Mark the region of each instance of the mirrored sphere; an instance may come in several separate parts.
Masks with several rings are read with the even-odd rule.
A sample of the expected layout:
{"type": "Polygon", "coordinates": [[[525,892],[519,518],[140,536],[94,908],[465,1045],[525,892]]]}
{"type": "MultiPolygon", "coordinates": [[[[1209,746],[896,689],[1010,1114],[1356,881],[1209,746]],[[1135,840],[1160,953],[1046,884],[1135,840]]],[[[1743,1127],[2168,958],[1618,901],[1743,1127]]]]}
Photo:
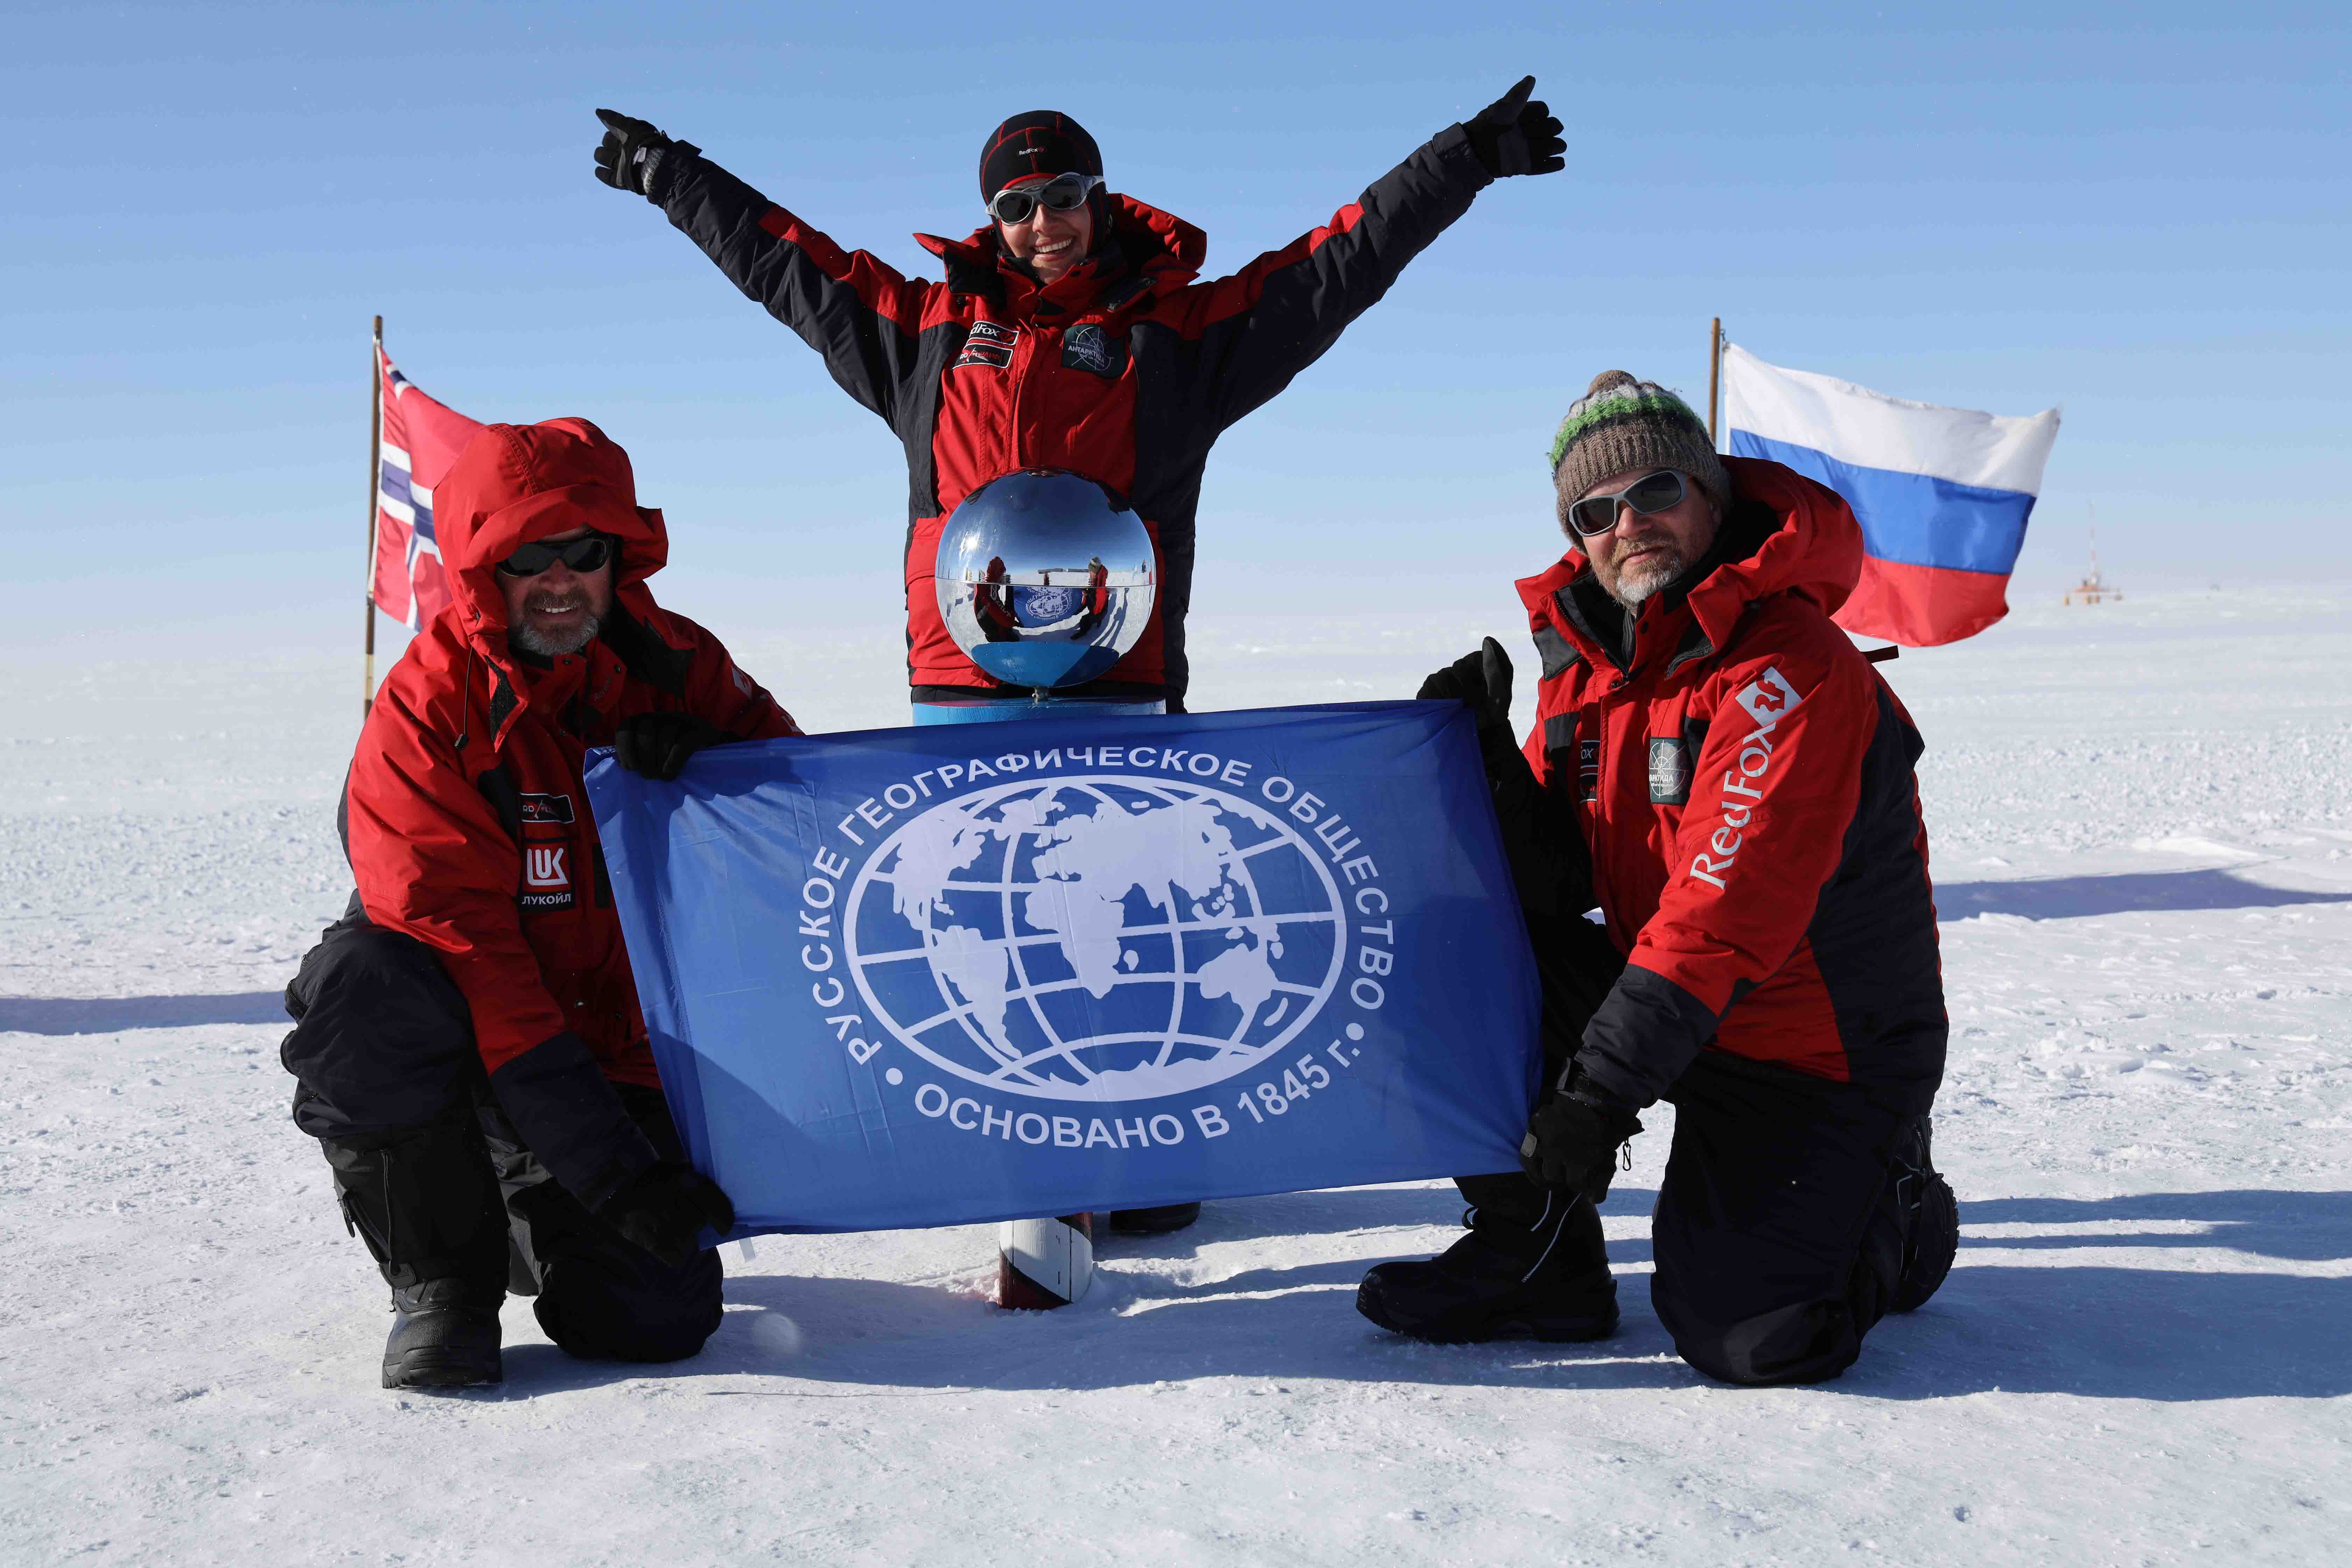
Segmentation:
{"type": "Polygon", "coordinates": [[[943,522],[934,577],[942,617],[951,637],[980,668],[1001,682],[1038,689],[1076,686],[1103,675],[1142,637],[1157,594],[1153,544],[1143,521],[1097,482],[1074,473],[1032,469],[1003,475],[969,494],[943,522]]]}

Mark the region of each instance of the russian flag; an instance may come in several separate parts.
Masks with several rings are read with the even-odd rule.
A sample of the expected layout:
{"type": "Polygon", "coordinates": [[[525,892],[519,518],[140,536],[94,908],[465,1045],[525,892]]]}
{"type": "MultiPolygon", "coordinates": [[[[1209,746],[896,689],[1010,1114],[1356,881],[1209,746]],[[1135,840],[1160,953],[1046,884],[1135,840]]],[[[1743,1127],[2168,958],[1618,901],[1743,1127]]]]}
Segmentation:
{"type": "Polygon", "coordinates": [[[1724,347],[1725,412],[1731,455],[1775,460],[1833,489],[1849,502],[1862,527],[1867,557],[1856,589],[1834,619],[1848,631],[1916,647],[1949,643],[1979,632],[2007,614],[2005,592],[2061,422],[2056,408],[2028,416],[2002,416],[1896,398],[1828,376],[1776,367],[1727,342],[1724,347]]]}
{"type": "Polygon", "coordinates": [[[482,425],[446,407],[417,388],[394,366],[379,345],[377,351],[382,441],[377,487],[377,521],[370,590],[375,605],[415,632],[451,600],[450,589],[433,529],[432,491],[482,425]]]}

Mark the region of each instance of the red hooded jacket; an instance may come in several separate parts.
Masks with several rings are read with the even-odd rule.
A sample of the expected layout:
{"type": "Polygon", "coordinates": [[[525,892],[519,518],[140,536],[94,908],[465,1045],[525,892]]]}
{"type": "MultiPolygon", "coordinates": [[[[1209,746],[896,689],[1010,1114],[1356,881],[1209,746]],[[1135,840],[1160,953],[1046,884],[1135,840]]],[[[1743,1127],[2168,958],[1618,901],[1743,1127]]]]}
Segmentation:
{"type": "Polygon", "coordinates": [[[435,948],[469,1006],[481,1059],[494,1075],[559,1036],[577,1036],[607,1079],[651,1087],[658,1082],[582,778],[585,749],[613,744],[617,721],[649,711],[690,711],[746,740],[798,734],[791,717],[696,623],[657,608],[644,584],[667,561],[667,539],[660,512],[637,506],[627,454],[585,419],[559,419],[533,426],[488,425],[467,447],[435,494],[438,542],[452,578],[453,602],[415,638],[385,680],[363,727],[345,791],[345,841],[367,918],[435,948]],[[520,545],[586,525],[617,540],[613,608],[595,639],[580,654],[539,659],[512,650],[495,564],[520,545]]]}
{"type": "Polygon", "coordinates": [[[1537,724],[1524,749],[1550,798],[1572,815],[1590,850],[1595,894],[1627,969],[1587,1028],[1577,1063],[1606,1089],[1636,1106],[1656,1100],[1704,1047],[1826,1079],[1877,1085],[1907,1109],[1925,1110],[1941,1076],[1947,1032],[1927,854],[1913,767],[1923,745],[1903,705],[1830,617],[1856,583],[1864,550],[1859,527],[1842,497],[1774,462],[1727,458],[1737,497],[1696,584],[1654,596],[1631,618],[1601,590],[1580,552],[1518,585],[1544,664],[1537,724]]]}
{"type": "Polygon", "coordinates": [[[1492,180],[1457,125],[1442,132],[1321,226],[1224,278],[1200,280],[1207,237],[1195,226],[1123,195],[1100,204],[1096,250],[1072,271],[1043,288],[1003,255],[992,226],[962,241],[915,237],[944,263],[945,281],[909,279],[870,253],[848,250],[704,157],[688,156],[661,205],[740,289],[815,348],[844,391],[889,423],[906,449],[910,485],[904,554],[910,683],[921,698],[930,688],[1005,692],[956,647],[939,614],[933,574],[942,521],[966,494],[1019,468],[1069,468],[1127,496],[1158,545],[1161,584],[1145,636],[1088,693],[1164,698],[1180,710],[1189,678],[1182,637],[1194,561],[1194,521],[1207,455],[1223,430],[1276,395],[1326,351],[1492,180]]]}

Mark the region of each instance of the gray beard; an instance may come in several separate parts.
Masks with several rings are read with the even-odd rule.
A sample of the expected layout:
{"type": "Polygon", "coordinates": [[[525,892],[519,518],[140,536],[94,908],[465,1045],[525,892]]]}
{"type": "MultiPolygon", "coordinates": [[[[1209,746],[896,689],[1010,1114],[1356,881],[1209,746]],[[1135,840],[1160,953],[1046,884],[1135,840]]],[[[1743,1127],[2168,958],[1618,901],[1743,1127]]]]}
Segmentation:
{"type": "Polygon", "coordinates": [[[520,650],[536,656],[552,658],[578,653],[594,640],[601,627],[600,618],[589,615],[570,636],[552,637],[542,635],[527,622],[510,628],[509,638],[512,644],[520,650]]]}
{"type": "Polygon", "coordinates": [[[1677,551],[1668,549],[1660,557],[1642,562],[1632,570],[1622,574],[1612,595],[1628,612],[1637,612],[1643,603],[1682,575],[1688,564],[1677,551]]]}

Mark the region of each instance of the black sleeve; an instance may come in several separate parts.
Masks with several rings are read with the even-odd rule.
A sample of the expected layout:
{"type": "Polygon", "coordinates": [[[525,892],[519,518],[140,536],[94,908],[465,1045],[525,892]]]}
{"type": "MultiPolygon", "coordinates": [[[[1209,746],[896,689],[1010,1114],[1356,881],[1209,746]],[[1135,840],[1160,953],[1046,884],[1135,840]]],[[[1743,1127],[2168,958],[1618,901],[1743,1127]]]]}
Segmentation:
{"type": "Polygon", "coordinates": [[[1492,178],[1479,163],[1461,126],[1442,132],[1381,178],[1327,224],[1281,249],[1260,257],[1238,273],[1205,286],[1203,338],[1226,338],[1208,358],[1216,381],[1213,398],[1221,428],[1232,425],[1281,392],[1295,375],[1328,350],[1349,324],[1381,300],[1408,263],[1464,213],[1492,178]]]}
{"type": "Polygon", "coordinates": [[[846,392],[896,427],[906,385],[916,370],[919,334],[931,283],[908,279],[868,252],[844,252],[835,243],[709,160],[696,156],[673,179],[663,207],[673,225],[691,237],[743,293],[796,332],[824,357],[830,374],[846,392]]]}
{"type": "Polygon", "coordinates": [[[657,1159],[655,1150],[629,1114],[618,1091],[603,1075],[591,1050],[579,1037],[566,1031],[502,1064],[488,1078],[498,1103],[526,1144],[563,1188],[593,1210],[657,1159]]]}
{"type": "Polygon", "coordinates": [[[1595,906],[1589,850],[1569,806],[1541,785],[1505,725],[1481,725],[1479,740],[1506,852],[1521,904],[1528,918],[1575,917],[1595,906]]]}
{"type": "Polygon", "coordinates": [[[1670,979],[1635,963],[1624,966],[1586,1028],[1574,1061],[1583,1073],[1633,1110],[1643,1109],[1661,1098],[1714,1037],[1720,1019],[1706,1005],[1670,979]]]}

